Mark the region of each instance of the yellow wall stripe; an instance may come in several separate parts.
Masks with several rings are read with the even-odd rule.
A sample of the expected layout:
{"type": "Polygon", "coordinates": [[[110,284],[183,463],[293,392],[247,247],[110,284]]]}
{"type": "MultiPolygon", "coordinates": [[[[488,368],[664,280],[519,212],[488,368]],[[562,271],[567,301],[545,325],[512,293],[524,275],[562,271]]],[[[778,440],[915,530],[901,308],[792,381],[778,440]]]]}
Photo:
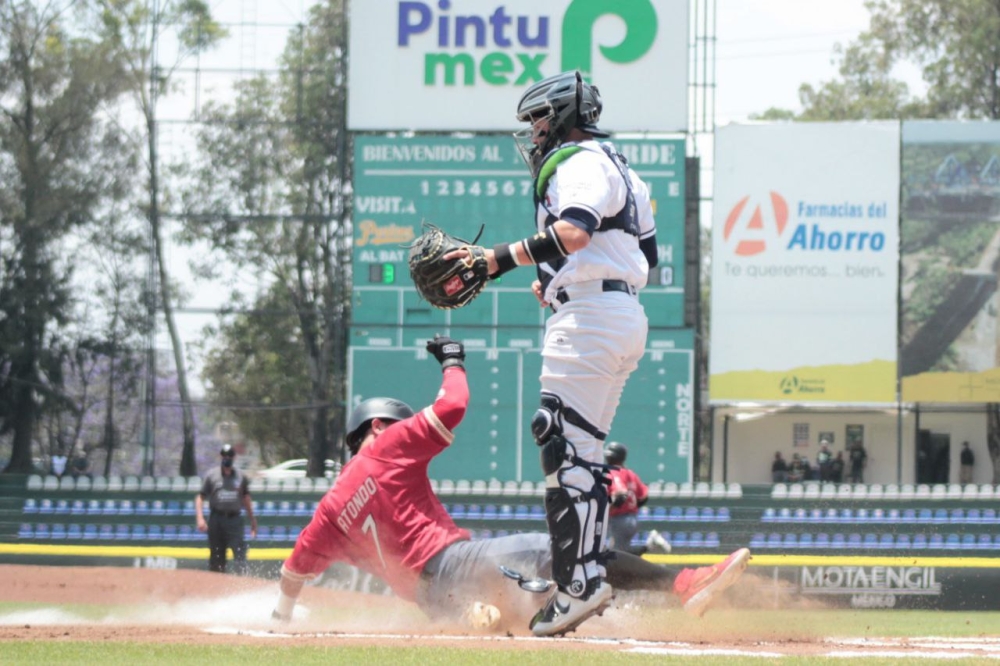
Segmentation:
{"type": "MultiPolygon", "coordinates": [[[[0,554],[23,555],[106,557],[171,557],[177,559],[203,559],[207,561],[210,550],[206,547],[128,546],[76,545],[25,544],[8,544],[0,543],[0,554]]],[[[283,561],[292,553],[292,548],[249,548],[247,559],[261,561],[274,560],[283,561]]]]}

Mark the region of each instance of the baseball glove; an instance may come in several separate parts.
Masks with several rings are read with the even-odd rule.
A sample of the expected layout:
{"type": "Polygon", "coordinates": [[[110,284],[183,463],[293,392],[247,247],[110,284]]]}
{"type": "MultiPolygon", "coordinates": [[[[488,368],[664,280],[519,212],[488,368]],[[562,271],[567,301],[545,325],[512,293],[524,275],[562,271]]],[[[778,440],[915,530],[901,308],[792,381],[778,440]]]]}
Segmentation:
{"type": "Polygon", "coordinates": [[[488,263],[483,248],[474,244],[478,238],[471,243],[453,236],[425,221],[423,234],[417,238],[410,247],[408,263],[411,277],[419,294],[433,306],[442,309],[453,309],[465,306],[481,293],[489,279],[488,263]],[[444,260],[443,256],[457,249],[467,249],[469,257],[444,260]]]}

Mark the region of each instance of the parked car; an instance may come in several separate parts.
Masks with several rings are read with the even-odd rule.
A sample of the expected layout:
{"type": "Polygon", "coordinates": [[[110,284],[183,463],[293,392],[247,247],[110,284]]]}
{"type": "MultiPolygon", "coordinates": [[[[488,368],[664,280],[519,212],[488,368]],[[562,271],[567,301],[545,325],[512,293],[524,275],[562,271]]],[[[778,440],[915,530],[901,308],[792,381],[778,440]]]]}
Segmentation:
{"type": "MultiPolygon", "coordinates": [[[[257,478],[268,479],[282,479],[301,478],[306,476],[308,461],[307,459],[294,459],[285,461],[267,469],[261,470],[256,473],[257,478]]],[[[329,459],[325,460],[325,478],[332,479],[339,473],[340,467],[340,463],[329,459]]]]}

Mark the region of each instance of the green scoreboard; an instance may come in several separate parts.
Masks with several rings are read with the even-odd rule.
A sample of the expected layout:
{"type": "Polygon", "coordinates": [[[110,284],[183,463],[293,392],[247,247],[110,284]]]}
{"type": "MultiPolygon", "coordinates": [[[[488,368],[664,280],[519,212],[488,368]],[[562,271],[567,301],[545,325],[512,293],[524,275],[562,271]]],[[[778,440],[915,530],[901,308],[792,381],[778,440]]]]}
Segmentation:
{"type": "MultiPolygon", "coordinates": [[[[527,426],[538,404],[541,342],[546,314],[528,288],[536,274],[528,267],[513,271],[493,283],[469,306],[448,312],[432,308],[415,292],[407,269],[407,244],[421,233],[421,222],[431,222],[452,233],[487,246],[524,237],[535,231],[531,177],[509,135],[464,137],[355,137],[354,172],[353,304],[349,359],[349,397],[352,406],[369,397],[386,394],[405,400],[417,409],[432,402],[439,386],[440,368],[424,351],[425,341],[440,332],[465,342],[472,401],[455,443],[431,465],[434,478],[520,480],[541,478],[535,445],[527,426]]],[[[656,216],[659,262],[641,296],[651,326],[647,354],[627,384],[610,437],[629,445],[629,462],[646,480],[687,481],[690,477],[694,406],[693,333],[684,327],[684,143],[682,139],[615,140],[615,144],[649,186],[656,216]]]]}

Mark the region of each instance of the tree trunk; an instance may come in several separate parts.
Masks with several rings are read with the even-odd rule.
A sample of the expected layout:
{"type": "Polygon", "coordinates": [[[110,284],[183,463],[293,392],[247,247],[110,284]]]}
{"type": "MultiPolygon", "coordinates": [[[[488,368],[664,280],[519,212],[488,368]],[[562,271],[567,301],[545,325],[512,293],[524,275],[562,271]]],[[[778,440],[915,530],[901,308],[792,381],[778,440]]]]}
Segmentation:
{"type": "Polygon", "coordinates": [[[990,455],[993,471],[992,483],[996,484],[1000,483],[1000,403],[989,403],[987,407],[988,415],[987,447],[990,455]]]}

